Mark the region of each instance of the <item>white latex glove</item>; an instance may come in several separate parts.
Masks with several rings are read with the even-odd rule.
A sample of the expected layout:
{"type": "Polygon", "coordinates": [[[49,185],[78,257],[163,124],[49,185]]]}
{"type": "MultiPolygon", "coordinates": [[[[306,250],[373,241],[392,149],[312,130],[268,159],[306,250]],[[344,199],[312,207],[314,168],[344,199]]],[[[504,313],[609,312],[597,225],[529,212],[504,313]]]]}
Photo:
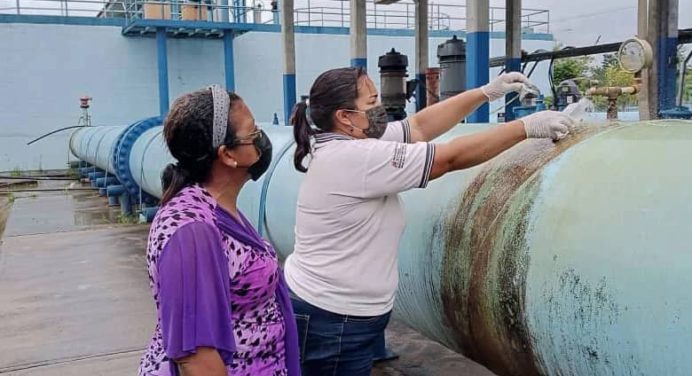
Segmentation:
{"type": "Polygon", "coordinates": [[[521,72],[512,72],[510,73],[505,73],[497,77],[487,84],[481,87],[481,91],[486,95],[491,102],[501,98],[507,94],[513,92],[519,92],[525,84],[531,83],[521,72]]]}
{"type": "Polygon", "coordinates": [[[542,111],[527,116],[518,120],[523,121],[527,138],[549,138],[553,140],[559,140],[565,137],[575,125],[574,119],[573,119],[568,115],[560,112],[552,111],[542,111]]]}

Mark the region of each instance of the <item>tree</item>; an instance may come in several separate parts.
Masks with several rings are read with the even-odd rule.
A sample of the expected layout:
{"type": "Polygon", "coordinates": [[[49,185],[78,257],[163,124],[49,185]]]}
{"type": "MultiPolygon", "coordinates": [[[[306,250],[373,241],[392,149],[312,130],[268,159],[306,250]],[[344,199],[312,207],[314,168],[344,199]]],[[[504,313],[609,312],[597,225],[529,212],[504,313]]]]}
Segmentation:
{"type": "Polygon", "coordinates": [[[608,68],[619,67],[619,63],[616,54],[604,54],[603,59],[600,66],[593,67],[591,71],[591,76],[594,81],[598,81],[598,83],[593,83],[598,85],[606,80],[606,72],[608,68]]]}
{"type": "Polygon", "coordinates": [[[566,80],[573,80],[577,79],[578,84],[583,91],[586,88],[590,70],[590,66],[593,58],[589,56],[584,57],[568,58],[556,60],[553,65],[553,70],[552,74],[553,82],[555,86],[566,80]]]}
{"type": "MultiPolygon", "coordinates": [[[[633,74],[628,73],[621,69],[617,61],[608,61],[604,60],[603,64],[599,67],[593,68],[591,75],[592,79],[597,82],[596,86],[603,87],[625,87],[634,85],[635,82],[633,74]]],[[[617,105],[621,109],[637,105],[639,98],[635,95],[623,95],[618,98],[617,105]]],[[[591,98],[597,111],[603,111],[607,109],[607,98],[600,96],[591,98]]]]}

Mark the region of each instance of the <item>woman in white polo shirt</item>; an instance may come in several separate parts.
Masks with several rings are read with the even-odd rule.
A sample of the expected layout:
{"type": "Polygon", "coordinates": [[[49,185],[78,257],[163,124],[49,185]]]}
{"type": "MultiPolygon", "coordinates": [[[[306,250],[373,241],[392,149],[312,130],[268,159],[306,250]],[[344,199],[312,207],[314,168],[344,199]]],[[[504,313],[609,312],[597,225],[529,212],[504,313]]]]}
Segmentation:
{"type": "Polygon", "coordinates": [[[398,193],[414,188],[425,188],[428,182],[451,171],[465,169],[484,162],[527,138],[550,138],[557,141],[569,132],[570,118],[558,112],[544,111],[477,134],[455,138],[448,143],[434,144],[428,142],[447,131],[484,102],[501,98],[507,93],[519,91],[527,80],[521,73],[504,74],[480,89],[470,90],[425,109],[401,122],[388,123],[384,107],[379,103],[377,90],[365,72],[357,67],[329,70],[319,76],[312,86],[308,102],[296,105],[291,121],[297,146],[294,158],[295,168],[307,174],[300,188],[297,206],[294,252],[286,259],[285,276],[290,288],[299,331],[303,376],[339,375],[348,376],[371,375],[373,345],[388,323],[398,281],[397,260],[399,243],[405,224],[398,193]],[[304,160],[309,154],[309,167],[305,167],[304,160]]]}

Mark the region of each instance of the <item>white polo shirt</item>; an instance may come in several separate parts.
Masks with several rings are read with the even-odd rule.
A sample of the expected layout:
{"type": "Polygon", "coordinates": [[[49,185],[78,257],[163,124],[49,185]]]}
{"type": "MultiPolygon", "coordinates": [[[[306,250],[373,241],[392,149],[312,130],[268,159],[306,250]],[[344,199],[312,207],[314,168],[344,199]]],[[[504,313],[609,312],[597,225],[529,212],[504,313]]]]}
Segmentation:
{"type": "Polygon", "coordinates": [[[428,183],[435,151],[433,144],[421,142],[410,144],[410,128],[407,122],[391,122],[381,139],[354,139],[341,134],[327,133],[317,135],[307,174],[301,185],[297,204],[294,252],[286,259],[285,274],[288,285],[296,295],[312,305],[337,314],[360,316],[377,316],[391,311],[398,282],[398,247],[405,225],[404,213],[398,193],[414,188],[424,188],[428,183]]]}

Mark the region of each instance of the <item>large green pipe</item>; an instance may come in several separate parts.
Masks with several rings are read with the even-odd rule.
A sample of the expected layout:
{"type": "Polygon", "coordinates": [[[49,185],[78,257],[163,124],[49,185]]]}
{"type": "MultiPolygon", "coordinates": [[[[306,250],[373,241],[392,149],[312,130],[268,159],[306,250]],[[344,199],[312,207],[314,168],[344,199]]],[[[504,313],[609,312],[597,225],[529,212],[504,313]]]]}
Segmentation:
{"type": "MultiPolygon", "coordinates": [[[[692,367],[692,359],[686,354],[692,343],[692,298],[685,287],[692,283],[692,247],[688,238],[692,232],[692,174],[689,167],[692,156],[692,122],[669,121],[585,128],[561,142],[527,141],[485,165],[434,180],[427,189],[403,193],[408,223],[400,248],[400,282],[395,312],[398,317],[431,338],[469,356],[501,375],[686,375],[692,367]]],[[[290,150],[281,160],[267,187],[266,234],[284,256],[292,252],[295,204],[301,176],[292,168],[290,150]]],[[[241,206],[256,222],[261,183],[250,185],[242,193],[241,206]]],[[[488,126],[463,125],[442,139],[475,132],[488,126]]],[[[271,132],[279,149],[287,135],[271,132]]]]}
{"type": "MultiPolygon", "coordinates": [[[[484,364],[501,375],[688,375],[692,362],[687,353],[692,344],[692,297],[686,287],[692,285],[692,174],[689,166],[692,159],[692,122],[664,121],[585,127],[557,144],[544,140],[526,141],[486,164],[432,181],[426,189],[402,193],[408,225],[400,246],[400,280],[395,315],[429,337],[484,364]]],[[[242,210],[258,225],[260,202],[266,201],[265,235],[284,257],[292,251],[296,200],[301,177],[292,167],[292,148],[280,153],[291,140],[291,128],[265,127],[275,147],[276,170],[244,188],[239,199],[242,210]]],[[[132,173],[153,182],[170,158],[163,143],[143,140],[142,148],[134,146],[132,157],[148,171],[132,173]]],[[[487,129],[487,125],[461,125],[438,141],[487,129]]],[[[140,181],[140,186],[155,186],[150,193],[160,197],[160,187],[140,181]]]]}

